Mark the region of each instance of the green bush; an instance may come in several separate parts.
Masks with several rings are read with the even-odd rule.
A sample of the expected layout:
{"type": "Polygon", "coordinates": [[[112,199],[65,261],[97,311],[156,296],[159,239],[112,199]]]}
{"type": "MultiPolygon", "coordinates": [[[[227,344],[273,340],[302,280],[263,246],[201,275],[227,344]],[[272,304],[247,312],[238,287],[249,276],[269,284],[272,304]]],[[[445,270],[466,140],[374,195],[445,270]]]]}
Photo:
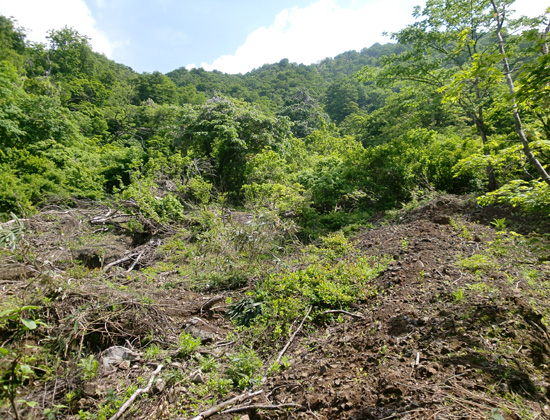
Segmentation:
{"type": "Polygon", "coordinates": [[[184,332],[180,334],[178,342],[179,345],[178,350],[178,356],[185,358],[189,358],[201,344],[201,340],[199,338],[195,338],[190,334],[184,332]]]}
{"type": "Polygon", "coordinates": [[[235,386],[237,386],[241,389],[245,389],[258,384],[261,378],[260,371],[263,365],[262,361],[256,354],[254,350],[250,348],[245,348],[236,355],[230,355],[226,356],[227,362],[228,360],[227,374],[235,386]]]}

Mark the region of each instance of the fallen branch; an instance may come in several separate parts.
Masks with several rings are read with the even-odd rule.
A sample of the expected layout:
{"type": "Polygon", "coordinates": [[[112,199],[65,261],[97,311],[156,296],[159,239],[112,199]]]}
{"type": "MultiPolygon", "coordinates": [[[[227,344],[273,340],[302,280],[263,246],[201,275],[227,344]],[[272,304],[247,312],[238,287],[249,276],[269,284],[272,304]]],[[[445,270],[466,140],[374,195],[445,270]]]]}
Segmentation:
{"type": "Polygon", "coordinates": [[[327,310],[322,313],[323,317],[327,314],[335,313],[339,313],[347,315],[355,318],[364,319],[364,316],[363,316],[359,314],[352,313],[344,310],[327,310]]]}
{"type": "Polygon", "coordinates": [[[312,309],[312,306],[310,306],[306,314],[303,318],[300,324],[293,334],[292,335],[287,343],[281,351],[278,356],[274,363],[279,363],[282,357],[285,353],[288,348],[295,338],[297,334],[301,329],[302,328],[305,321],[309,315],[312,309]]]}
{"type": "Polygon", "coordinates": [[[207,301],[207,302],[203,304],[200,310],[201,315],[203,312],[204,311],[211,309],[214,305],[224,300],[224,297],[222,296],[215,296],[207,301]]]}
{"type": "Polygon", "coordinates": [[[148,393],[152,386],[156,377],[162,369],[164,365],[160,364],[152,374],[147,384],[146,388],[141,388],[136,390],[132,395],[120,408],[115,415],[110,418],[110,420],[116,420],[121,417],[124,413],[130,406],[134,402],[137,397],[143,393],[148,393]]]}
{"type": "Polygon", "coordinates": [[[131,253],[125,256],[120,259],[115,261],[108,264],[104,267],[104,271],[106,271],[115,266],[122,263],[127,261],[134,257],[137,254],[134,252],[131,253]]]}
{"type": "Polygon", "coordinates": [[[132,271],[137,263],[138,263],[140,259],[144,253],[146,249],[143,249],[139,254],[132,264],[131,265],[126,271],[128,273],[132,271]]]}
{"type": "Polygon", "coordinates": [[[263,393],[263,389],[255,392],[250,393],[242,394],[231,399],[223,402],[199,414],[191,419],[189,420],[202,420],[211,416],[221,411],[226,407],[234,404],[239,403],[247,399],[252,398],[263,393]]]}
{"type": "Polygon", "coordinates": [[[246,411],[253,410],[279,410],[279,409],[295,407],[295,408],[306,409],[302,405],[294,403],[283,403],[285,404],[273,405],[264,405],[260,404],[252,405],[241,406],[222,411],[220,414],[228,414],[246,411]]]}

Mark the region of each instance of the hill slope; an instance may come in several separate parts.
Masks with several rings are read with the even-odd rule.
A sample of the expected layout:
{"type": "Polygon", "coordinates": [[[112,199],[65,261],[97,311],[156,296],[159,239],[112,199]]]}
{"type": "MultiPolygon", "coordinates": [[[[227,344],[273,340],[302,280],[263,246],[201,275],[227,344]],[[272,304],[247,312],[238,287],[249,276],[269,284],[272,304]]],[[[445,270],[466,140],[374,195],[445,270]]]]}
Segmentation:
{"type": "MultiPolygon", "coordinates": [[[[127,227],[131,216],[105,208],[91,207],[65,211],[53,208],[25,221],[27,231],[15,251],[3,251],[0,275],[5,300],[0,333],[7,353],[2,360],[3,367],[14,366],[11,375],[4,369],[2,416],[25,418],[39,418],[54,411],[59,418],[111,418],[139,387],[146,388],[151,377],[156,383],[129,405],[124,418],[190,418],[201,412],[218,419],[250,418],[387,419],[456,418],[503,419],[549,418],[548,402],[550,342],[547,321],[550,308],[547,299],[550,276],[548,235],[533,230],[543,225],[503,208],[480,209],[467,199],[443,196],[377,220],[348,241],[341,235],[331,235],[314,246],[288,248],[286,253],[238,271],[227,271],[228,248],[240,242],[238,231],[254,225],[260,231],[254,215],[234,212],[219,218],[232,234],[226,243],[211,229],[201,234],[217,235],[217,246],[193,251],[192,225],[178,231],[160,230],[148,237],[133,237],[127,227]],[[214,247],[220,266],[198,264],[214,247]],[[226,414],[205,411],[237,396],[233,404],[217,407],[226,414]],[[123,359],[112,361],[106,357],[117,349],[125,351],[123,359]]],[[[17,222],[2,225],[14,233],[17,222]]]]}

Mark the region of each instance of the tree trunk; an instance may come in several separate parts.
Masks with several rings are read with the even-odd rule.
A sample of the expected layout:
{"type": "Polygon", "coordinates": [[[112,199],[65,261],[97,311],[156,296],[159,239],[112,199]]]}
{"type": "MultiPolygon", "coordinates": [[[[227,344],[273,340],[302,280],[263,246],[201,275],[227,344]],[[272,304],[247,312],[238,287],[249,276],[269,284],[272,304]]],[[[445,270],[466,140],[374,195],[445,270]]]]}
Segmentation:
{"type": "MultiPolygon", "coordinates": [[[[472,115],[477,128],[479,133],[482,140],[483,147],[483,151],[484,155],[489,156],[489,151],[487,148],[488,139],[487,134],[487,130],[484,121],[483,114],[481,106],[478,113],[473,112],[472,115]]],[[[486,168],[488,180],[488,191],[494,191],[498,189],[498,185],[493,165],[489,161],[486,168]]]]}
{"type": "Polygon", "coordinates": [[[490,0],[495,14],[495,19],[497,24],[496,33],[500,52],[503,56],[503,61],[505,72],[505,76],[512,99],[512,110],[516,131],[522,143],[525,155],[526,155],[529,161],[535,168],[542,179],[550,186],[550,176],[540,162],[533,153],[529,145],[528,139],[525,134],[515,98],[515,88],[508,60],[507,60],[504,40],[502,34],[502,28],[504,17],[501,18],[494,0],[490,0]]]}

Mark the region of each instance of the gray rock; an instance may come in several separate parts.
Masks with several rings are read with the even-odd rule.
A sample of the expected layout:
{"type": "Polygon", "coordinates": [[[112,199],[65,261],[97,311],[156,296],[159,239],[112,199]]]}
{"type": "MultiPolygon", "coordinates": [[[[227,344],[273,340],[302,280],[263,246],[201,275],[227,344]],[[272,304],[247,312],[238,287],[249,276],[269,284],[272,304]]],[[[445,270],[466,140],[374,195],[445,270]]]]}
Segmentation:
{"type": "Polygon", "coordinates": [[[209,343],[214,341],[219,340],[221,335],[219,329],[209,324],[205,321],[199,318],[195,317],[187,321],[184,328],[185,332],[192,335],[195,339],[196,338],[200,339],[203,344],[209,343]]]}
{"type": "Polygon", "coordinates": [[[127,348],[120,346],[114,346],[105,350],[102,355],[101,360],[101,364],[104,369],[109,371],[114,369],[121,365],[124,361],[125,362],[122,367],[128,369],[130,362],[135,360],[139,358],[139,354],[127,348]]]}

